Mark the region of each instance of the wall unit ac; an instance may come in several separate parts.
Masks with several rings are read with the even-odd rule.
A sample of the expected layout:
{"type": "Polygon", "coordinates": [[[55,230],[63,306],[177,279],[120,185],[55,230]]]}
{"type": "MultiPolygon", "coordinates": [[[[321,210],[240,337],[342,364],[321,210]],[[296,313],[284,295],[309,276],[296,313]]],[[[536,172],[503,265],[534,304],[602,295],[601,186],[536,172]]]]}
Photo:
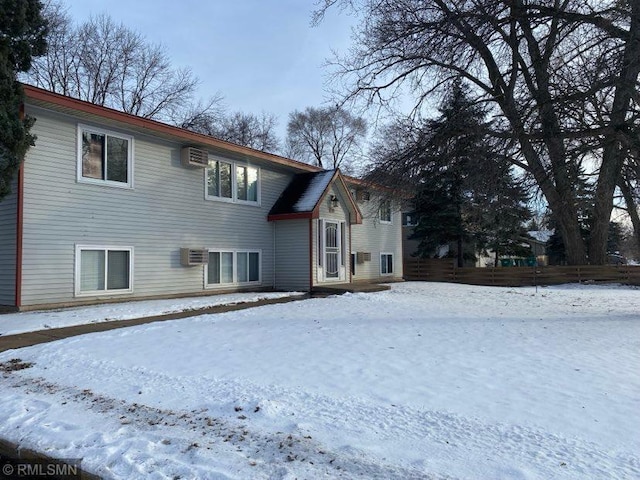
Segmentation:
{"type": "Polygon", "coordinates": [[[371,253],[369,252],[357,252],[356,255],[356,263],[361,264],[367,261],[371,261],[371,253]]]}
{"type": "Polygon", "coordinates": [[[199,248],[181,248],[181,264],[184,266],[189,266],[204,265],[208,264],[208,259],[209,257],[207,249],[199,248]]]}
{"type": "Polygon", "coordinates": [[[204,168],[208,167],[208,151],[193,147],[183,147],[181,153],[181,158],[183,166],[193,167],[204,168]]]}

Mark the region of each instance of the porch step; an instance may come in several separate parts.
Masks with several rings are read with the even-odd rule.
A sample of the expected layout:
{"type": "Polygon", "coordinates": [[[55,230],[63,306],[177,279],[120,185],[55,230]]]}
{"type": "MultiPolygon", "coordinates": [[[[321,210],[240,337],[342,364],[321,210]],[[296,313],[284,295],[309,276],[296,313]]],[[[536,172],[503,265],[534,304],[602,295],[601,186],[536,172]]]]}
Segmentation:
{"type": "Polygon", "coordinates": [[[318,286],[313,286],[311,294],[317,294],[338,295],[346,293],[366,293],[390,290],[390,286],[380,284],[365,283],[361,284],[337,284],[318,286]]]}

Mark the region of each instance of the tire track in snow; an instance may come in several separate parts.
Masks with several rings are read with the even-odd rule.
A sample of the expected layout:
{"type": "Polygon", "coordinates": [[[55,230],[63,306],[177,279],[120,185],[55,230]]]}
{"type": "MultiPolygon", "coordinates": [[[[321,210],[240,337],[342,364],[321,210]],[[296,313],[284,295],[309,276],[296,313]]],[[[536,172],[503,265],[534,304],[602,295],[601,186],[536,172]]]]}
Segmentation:
{"type": "MultiPolygon", "coordinates": [[[[80,443],[92,443],[94,448],[105,449],[109,452],[108,458],[115,467],[97,473],[117,478],[145,476],[158,470],[173,471],[179,476],[212,478],[206,454],[196,453],[208,450],[215,452],[215,459],[221,453],[238,458],[254,468],[252,478],[290,478],[291,474],[299,478],[352,478],[427,479],[437,478],[422,472],[369,459],[361,455],[350,455],[343,452],[333,452],[308,435],[282,432],[264,432],[251,427],[249,418],[240,414],[236,419],[210,415],[207,408],[188,410],[176,410],[126,402],[95,393],[91,389],[55,384],[41,377],[8,379],[6,375],[2,382],[38,397],[54,396],[59,404],[73,404],[106,417],[104,421],[119,422],[121,426],[115,439],[108,435],[96,435],[80,443]],[[174,444],[184,452],[193,452],[190,464],[168,458],[162,459],[162,445],[168,446],[174,444]],[[122,463],[124,458],[131,464],[123,470],[122,463]],[[141,438],[135,431],[145,432],[141,438]],[[158,458],[153,456],[154,450],[158,458]]],[[[47,401],[33,400],[31,417],[37,417],[51,405],[47,401]]],[[[215,478],[241,478],[226,474],[218,471],[215,478]]]]}
{"type": "MultiPolygon", "coordinates": [[[[609,478],[613,471],[620,478],[640,478],[640,457],[629,452],[606,452],[597,444],[578,438],[567,438],[527,426],[484,422],[479,419],[472,419],[446,412],[422,410],[400,405],[386,406],[352,398],[337,398],[297,391],[278,386],[261,386],[246,382],[199,378],[176,378],[143,369],[134,369],[137,377],[141,372],[151,377],[151,384],[184,389],[186,397],[205,399],[215,408],[229,408],[232,403],[245,403],[251,406],[263,406],[271,416],[293,424],[293,429],[315,437],[315,431],[336,431],[340,437],[348,437],[356,447],[351,445],[339,451],[335,447],[331,454],[337,457],[346,456],[351,463],[355,460],[389,464],[391,460],[382,455],[374,459],[367,445],[360,447],[362,438],[374,438],[380,443],[379,450],[384,450],[384,445],[395,446],[399,443],[424,454],[424,462],[415,462],[422,478],[438,473],[444,476],[451,474],[451,470],[442,471],[438,466],[443,458],[451,465],[473,461],[490,470],[496,464],[512,463],[514,470],[507,473],[507,477],[517,476],[519,471],[525,472],[536,471],[538,478],[575,478],[596,472],[601,478],[609,478]]],[[[92,367],[103,369],[106,375],[129,375],[120,367],[114,368],[108,363],[94,361],[92,367]]],[[[400,478],[413,478],[405,473],[400,478]]],[[[405,466],[410,472],[415,469],[405,466]]],[[[254,423],[261,418],[254,418],[254,423]]]]}

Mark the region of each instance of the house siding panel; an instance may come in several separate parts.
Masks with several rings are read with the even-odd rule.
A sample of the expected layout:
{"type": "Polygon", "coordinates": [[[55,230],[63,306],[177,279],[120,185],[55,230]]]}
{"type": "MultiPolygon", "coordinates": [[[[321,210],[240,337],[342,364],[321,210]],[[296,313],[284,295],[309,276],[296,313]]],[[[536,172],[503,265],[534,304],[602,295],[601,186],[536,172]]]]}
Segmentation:
{"type": "Polygon", "coordinates": [[[15,306],[16,269],[17,213],[17,183],[15,180],[12,185],[12,192],[0,201],[0,305],[7,306],[15,306]]]}
{"type": "Polygon", "coordinates": [[[310,289],[309,280],[309,220],[304,218],[299,220],[287,220],[274,222],[276,242],[276,288],[280,290],[301,290],[306,291],[310,289]]]}
{"type": "MultiPolygon", "coordinates": [[[[75,244],[134,247],[134,281],[132,294],[91,297],[103,299],[112,298],[125,299],[151,296],[198,293],[204,291],[204,266],[184,267],[180,265],[180,247],[251,249],[262,251],[262,287],[272,287],[274,255],[272,226],[266,219],[268,212],[293,175],[261,166],[261,206],[208,201],[204,197],[204,170],[184,168],[180,160],[181,144],[134,134],[134,189],[125,189],[76,182],[77,142],[77,124],[86,122],[37,108],[31,108],[28,113],[37,118],[34,130],[38,138],[35,146],[29,152],[25,163],[26,177],[24,204],[24,232],[23,305],[84,302],[88,297],[74,298],[75,244]]],[[[129,135],[128,130],[115,130],[129,135]]]]}
{"type": "Polygon", "coordinates": [[[352,277],[353,281],[380,281],[401,279],[403,275],[402,267],[402,243],[401,214],[400,209],[396,207],[392,208],[392,224],[380,223],[378,213],[381,198],[375,192],[371,192],[371,200],[358,202],[363,218],[362,224],[352,226],[352,252],[371,252],[371,261],[355,264],[355,273],[352,277]],[[394,273],[390,275],[380,276],[380,253],[392,253],[394,273]]]}

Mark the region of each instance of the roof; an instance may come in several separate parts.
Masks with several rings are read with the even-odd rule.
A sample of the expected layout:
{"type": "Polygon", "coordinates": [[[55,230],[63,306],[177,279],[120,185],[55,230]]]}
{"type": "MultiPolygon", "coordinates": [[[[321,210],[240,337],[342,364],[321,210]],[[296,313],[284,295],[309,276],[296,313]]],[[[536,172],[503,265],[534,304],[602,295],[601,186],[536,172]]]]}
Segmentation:
{"type": "Polygon", "coordinates": [[[28,104],[57,111],[62,113],[79,114],[89,120],[104,120],[124,124],[131,129],[147,134],[154,134],[160,137],[178,141],[190,146],[198,146],[202,148],[210,148],[226,152],[232,152],[240,156],[261,160],[274,164],[292,168],[298,171],[317,172],[324,169],[291,159],[243,146],[160,122],[126,113],[113,109],[59,94],[33,86],[24,84],[23,88],[28,104]]]}
{"type": "Polygon", "coordinates": [[[335,169],[314,173],[303,173],[295,175],[292,180],[276,202],[269,213],[269,215],[277,215],[295,213],[312,212],[315,208],[331,181],[335,173],[335,169]]]}
{"type": "Polygon", "coordinates": [[[317,218],[319,214],[319,204],[326,194],[331,184],[335,181],[343,192],[348,201],[347,209],[354,214],[354,223],[361,223],[361,213],[350,194],[338,169],[318,172],[299,173],[294,176],[289,184],[279,197],[269,213],[268,217],[269,221],[299,218],[317,218]]]}

